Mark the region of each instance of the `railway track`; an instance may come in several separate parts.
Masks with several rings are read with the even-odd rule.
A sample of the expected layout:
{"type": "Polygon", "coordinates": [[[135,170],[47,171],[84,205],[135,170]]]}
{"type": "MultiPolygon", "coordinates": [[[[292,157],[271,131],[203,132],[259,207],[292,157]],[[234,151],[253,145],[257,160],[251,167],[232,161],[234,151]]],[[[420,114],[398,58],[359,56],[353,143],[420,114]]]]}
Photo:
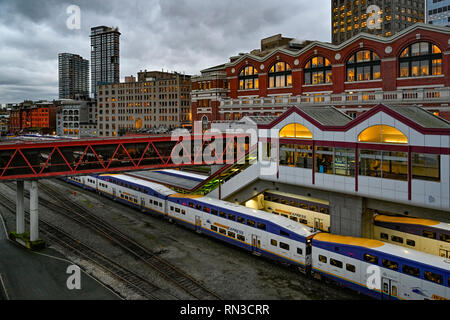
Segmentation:
{"type": "MultiPolygon", "coordinates": [[[[154,253],[140,245],[118,230],[101,219],[92,214],[82,206],[72,200],[64,194],[44,184],[40,183],[39,188],[61,204],[56,204],[41,198],[39,200],[41,204],[74,220],[96,231],[119,246],[126,251],[156,271],[168,281],[172,283],[184,291],[192,297],[199,300],[220,300],[220,297],[195,279],[181,270],[159,257],[154,253]]],[[[7,187],[14,188],[10,183],[7,187]]],[[[29,196],[29,192],[25,192],[25,194],[29,196]]]]}
{"type": "MultiPolygon", "coordinates": [[[[90,247],[82,243],[61,229],[40,218],[39,230],[49,240],[61,246],[70,252],[94,264],[124,284],[128,288],[148,299],[155,300],[159,300],[178,299],[178,298],[166,292],[153,284],[138,274],[118,264],[109,258],[90,247]]],[[[1,205],[13,214],[15,214],[15,203],[5,196],[0,193],[0,201],[1,205]]],[[[25,219],[29,222],[28,218],[25,219]]]]}

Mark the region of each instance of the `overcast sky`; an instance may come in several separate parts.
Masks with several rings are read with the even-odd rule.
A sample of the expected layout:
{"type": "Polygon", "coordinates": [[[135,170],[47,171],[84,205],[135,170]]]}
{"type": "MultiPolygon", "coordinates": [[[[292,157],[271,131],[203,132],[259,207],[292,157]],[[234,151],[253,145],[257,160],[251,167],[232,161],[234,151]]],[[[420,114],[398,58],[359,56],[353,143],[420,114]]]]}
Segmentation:
{"type": "Polygon", "coordinates": [[[183,72],[193,75],[199,74],[200,70],[230,61],[229,57],[241,52],[247,52],[260,47],[260,39],[279,33],[292,38],[331,41],[331,0],[228,0],[224,1],[210,0],[75,0],[68,1],[54,0],[0,0],[0,103],[11,103],[25,100],[54,99],[58,97],[58,53],[65,52],[78,54],[90,61],[90,28],[98,25],[117,26],[121,32],[120,45],[120,69],[121,81],[128,75],[134,75],[141,70],[165,70],[183,72]],[[77,5],[81,10],[81,20],[80,29],[70,30],[66,25],[69,15],[66,9],[71,5],[77,5]]]}

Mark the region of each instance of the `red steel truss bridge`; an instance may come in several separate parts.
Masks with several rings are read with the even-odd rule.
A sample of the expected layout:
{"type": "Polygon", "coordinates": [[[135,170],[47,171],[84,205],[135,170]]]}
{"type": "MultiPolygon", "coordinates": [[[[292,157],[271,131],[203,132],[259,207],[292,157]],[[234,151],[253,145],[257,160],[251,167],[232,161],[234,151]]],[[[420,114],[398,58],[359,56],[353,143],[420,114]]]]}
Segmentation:
{"type": "Polygon", "coordinates": [[[20,179],[35,179],[51,177],[72,176],[90,174],[113,173],[144,170],[150,169],[177,168],[185,166],[210,165],[212,161],[218,164],[234,163],[249,151],[249,137],[244,134],[227,135],[220,136],[184,136],[175,141],[170,137],[152,137],[74,140],[66,140],[46,142],[36,141],[26,143],[22,142],[5,142],[0,144],[0,181],[20,179]],[[209,156],[205,161],[205,154],[209,156]]]}

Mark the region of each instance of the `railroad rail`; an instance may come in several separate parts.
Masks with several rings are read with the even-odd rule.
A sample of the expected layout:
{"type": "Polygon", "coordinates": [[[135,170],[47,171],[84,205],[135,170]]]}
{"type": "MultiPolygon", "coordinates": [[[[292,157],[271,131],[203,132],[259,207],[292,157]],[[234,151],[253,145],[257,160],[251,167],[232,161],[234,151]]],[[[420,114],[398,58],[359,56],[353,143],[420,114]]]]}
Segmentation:
{"type": "MultiPolygon", "coordinates": [[[[83,225],[87,226],[113,242],[130,254],[143,262],[161,275],[168,281],[181,289],[194,298],[200,300],[222,300],[220,297],[195,279],[149,250],[136,242],[132,239],[104,221],[91,213],[85,208],[72,200],[62,193],[46,185],[40,183],[40,189],[51,196],[55,200],[61,204],[56,204],[41,198],[38,199],[44,206],[61,213],[83,225]]],[[[9,182],[6,186],[13,188],[9,182]]],[[[30,196],[26,191],[25,196],[30,196]]]]}
{"type": "MultiPolygon", "coordinates": [[[[63,247],[71,253],[84,259],[89,262],[94,264],[115,278],[123,283],[126,287],[148,299],[157,300],[178,299],[178,298],[166,292],[138,274],[118,264],[109,258],[90,247],[84,244],[61,229],[40,218],[40,224],[39,229],[49,240],[63,247]]],[[[15,203],[4,195],[0,194],[0,201],[1,205],[13,214],[15,214],[15,203]]],[[[25,219],[29,222],[28,218],[25,219]]]]}

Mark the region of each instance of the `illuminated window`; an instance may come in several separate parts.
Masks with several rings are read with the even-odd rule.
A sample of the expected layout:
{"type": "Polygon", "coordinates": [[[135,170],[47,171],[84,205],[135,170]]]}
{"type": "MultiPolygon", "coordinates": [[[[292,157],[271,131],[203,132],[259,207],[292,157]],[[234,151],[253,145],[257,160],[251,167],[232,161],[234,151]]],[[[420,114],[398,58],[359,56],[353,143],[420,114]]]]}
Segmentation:
{"type": "Polygon", "coordinates": [[[397,129],[389,126],[383,125],[377,125],[369,128],[365,130],[359,135],[358,140],[360,142],[375,143],[398,144],[408,144],[408,138],[401,132],[397,129]]]}
{"type": "Polygon", "coordinates": [[[308,139],[312,139],[312,134],[310,130],[301,124],[295,123],[285,126],[280,132],[280,138],[287,138],[308,139]]]}
{"type": "Polygon", "coordinates": [[[332,83],[332,68],[331,64],[329,60],[323,57],[318,56],[313,58],[309,60],[305,67],[304,81],[305,85],[332,83]]]}
{"type": "Polygon", "coordinates": [[[269,72],[269,88],[276,88],[292,86],[292,73],[291,68],[288,63],[283,62],[279,62],[274,65],[271,68],[269,72]]]}
{"type": "Polygon", "coordinates": [[[349,59],[347,63],[347,82],[363,81],[381,79],[381,62],[379,56],[374,52],[367,50],[362,50],[352,55],[349,59]]]}
{"type": "Polygon", "coordinates": [[[443,75],[442,64],[442,52],[437,46],[427,42],[419,42],[411,45],[404,49],[400,55],[399,64],[399,76],[403,78],[406,77],[417,77],[435,75],[443,75]]]}
{"type": "Polygon", "coordinates": [[[259,87],[258,73],[257,69],[252,66],[246,66],[241,72],[239,76],[239,90],[258,89],[259,87]]]}

